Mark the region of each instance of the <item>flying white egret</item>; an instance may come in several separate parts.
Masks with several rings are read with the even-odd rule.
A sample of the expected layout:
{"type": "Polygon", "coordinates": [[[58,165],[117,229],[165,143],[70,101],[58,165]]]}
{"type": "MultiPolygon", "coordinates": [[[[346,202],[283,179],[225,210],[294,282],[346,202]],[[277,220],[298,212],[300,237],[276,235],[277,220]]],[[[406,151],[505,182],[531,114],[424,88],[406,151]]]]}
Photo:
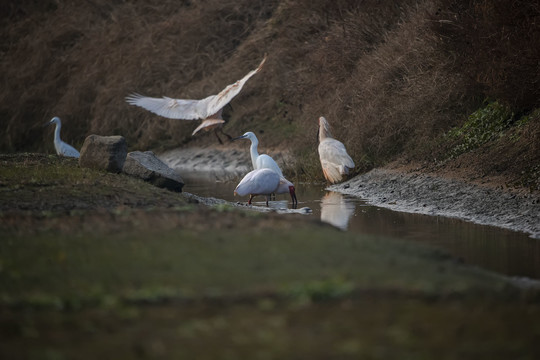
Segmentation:
{"type": "Polygon", "coordinates": [[[259,169],[267,168],[275,171],[281,177],[283,177],[283,173],[277,163],[269,155],[263,154],[259,155],[257,150],[258,146],[258,140],[256,136],[253,132],[246,132],[245,134],[236,138],[232,139],[234,141],[240,139],[247,139],[251,140],[251,144],[250,151],[252,163],[254,170],[259,169]]]}
{"type": "Polygon", "coordinates": [[[319,144],[318,149],[322,170],[327,181],[333,184],[341,181],[344,175],[349,174],[349,169],[353,169],[355,165],[352,159],[348,154],[343,143],[331,137],[331,135],[328,121],[323,117],[319,117],[319,128],[318,132],[319,144]]]}
{"type": "Polygon", "coordinates": [[[251,71],[241,79],[230,85],[216,95],[212,95],[200,100],[182,99],[175,99],[167,97],[159,98],[148,97],[138,94],[132,94],[126,97],[126,101],[132,105],[136,105],[163,117],[174,119],[191,120],[203,119],[201,123],[193,132],[192,136],[202,129],[206,131],[213,129],[220,143],[222,142],[217,133],[218,129],[231,140],[231,137],[223,132],[222,126],[225,121],[222,117],[222,109],[240,92],[244,85],[250,78],[261,70],[266,60],[266,55],[256,69],[251,71]]]}
{"type": "Polygon", "coordinates": [[[52,124],[56,124],[54,136],[54,144],[57,154],[62,156],[78,158],[80,157],[80,153],[76,149],[70,145],[62,141],[60,137],[61,121],[59,117],[53,117],[49,122],[44,125],[48,126],[52,124]]]}
{"type": "Polygon", "coordinates": [[[272,170],[267,168],[257,169],[250,172],[241,180],[234,191],[234,195],[244,196],[249,195],[248,205],[250,204],[254,196],[261,195],[266,196],[266,206],[268,206],[268,202],[271,194],[275,193],[279,194],[288,192],[290,194],[294,209],[297,205],[297,198],[296,198],[294,185],[289,181],[272,170]]]}

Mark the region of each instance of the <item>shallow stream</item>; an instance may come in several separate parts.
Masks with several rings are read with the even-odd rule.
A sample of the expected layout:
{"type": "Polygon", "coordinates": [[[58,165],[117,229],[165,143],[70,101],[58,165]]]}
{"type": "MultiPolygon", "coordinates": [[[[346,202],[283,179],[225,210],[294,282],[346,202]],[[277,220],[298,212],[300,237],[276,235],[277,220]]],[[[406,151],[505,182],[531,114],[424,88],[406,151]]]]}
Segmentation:
{"type": "MultiPolygon", "coordinates": [[[[489,226],[475,224],[458,219],[400,212],[369,205],[361,199],[326,190],[322,184],[317,185],[304,183],[297,183],[296,190],[299,203],[297,208],[308,207],[314,212],[310,216],[316,217],[345,231],[377,235],[424,243],[442,248],[467,263],[479,266],[486,269],[515,277],[526,277],[540,279],[540,241],[531,238],[526,234],[489,226]]],[[[214,176],[205,175],[201,173],[185,178],[184,191],[204,197],[213,197],[234,202],[247,202],[247,198],[234,197],[233,191],[239,180],[227,178],[218,181],[214,176]]],[[[277,196],[276,200],[270,202],[270,207],[286,208],[291,206],[289,194],[277,196]]],[[[264,197],[255,197],[254,204],[264,206],[264,197]]]]}

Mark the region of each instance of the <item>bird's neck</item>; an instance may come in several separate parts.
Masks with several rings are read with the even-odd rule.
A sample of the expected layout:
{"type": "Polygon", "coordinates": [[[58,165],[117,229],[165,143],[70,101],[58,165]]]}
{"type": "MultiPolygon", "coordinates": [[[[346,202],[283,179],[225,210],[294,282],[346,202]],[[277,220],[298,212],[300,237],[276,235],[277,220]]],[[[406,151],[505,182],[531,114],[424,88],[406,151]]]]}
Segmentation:
{"type": "Polygon", "coordinates": [[[256,140],[251,139],[251,145],[250,150],[253,168],[256,169],[256,161],[259,155],[257,150],[258,146],[258,140],[254,139],[256,140]]]}
{"type": "Polygon", "coordinates": [[[319,128],[319,134],[318,132],[319,138],[319,142],[321,142],[325,139],[330,137],[330,135],[327,130],[326,130],[324,126],[321,125],[319,128]]]}
{"type": "Polygon", "coordinates": [[[54,135],[54,141],[56,142],[60,142],[60,135],[61,125],[60,123],[56,123],[56,125],[54,135]]]}

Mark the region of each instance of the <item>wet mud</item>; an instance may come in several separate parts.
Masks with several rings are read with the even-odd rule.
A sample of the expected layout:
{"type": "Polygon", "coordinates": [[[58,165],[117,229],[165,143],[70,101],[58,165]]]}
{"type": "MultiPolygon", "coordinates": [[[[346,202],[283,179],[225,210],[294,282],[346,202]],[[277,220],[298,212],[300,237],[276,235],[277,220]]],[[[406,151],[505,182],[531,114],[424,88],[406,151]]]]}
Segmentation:
{"type": "MultiPolygon", "coordinates": [[[[482,185],[444,176],[431,175],[417,171],[388,167],[390,168],[379,168],[357,176],[343,183],[328,187],[330,190],[359,197],[374,205],[398,211],[456,218],[480,224],[495,226],[528,233],[534,238],[540,238],[540,194],[519,192],[508,189],[482,185]]],[[[248,149],[230,148],[219,149],[211,148],[200,148],[196,149],[176,149],[160,155],[161,159],[180,173],[182,177],[190,179],[190,174],[196,173],[198,177],[204,174],[217,180],[226,180],[241,176],[250,171],[251,167],[248,149]]],[[[273,154],[280,167],[288,157],[284,153],[273,154]]],[[[211,202],[215,200],[198,199],[202,202],[211,202]]]]}
{"type": "Polygon", "coordinates": [[[528,233],[534,238],[540,238],[540,194],[521,194],[507,190],[478,185],[459,180],[434,176],[417,172],[406,172],[397,170],[380,168],[358,176],[341,184],[330,186],[331,190],[363,198],[371,204],[399,211],[457,218],[481,224],[495,226],[528,233]]]}

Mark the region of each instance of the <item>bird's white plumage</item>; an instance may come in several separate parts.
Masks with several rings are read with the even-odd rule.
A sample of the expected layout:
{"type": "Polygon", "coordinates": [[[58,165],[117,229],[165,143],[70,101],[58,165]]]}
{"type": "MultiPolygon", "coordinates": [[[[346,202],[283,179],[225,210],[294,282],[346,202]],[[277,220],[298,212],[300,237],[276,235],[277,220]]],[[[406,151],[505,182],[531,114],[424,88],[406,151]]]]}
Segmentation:
{"type": "Polygon", "coordinates": [[[255,169],[248,173],[240,182],[233,193],[240,196],[251,195],[247,204],[251,204],[252,197],[259,195],[263,195],[266,196],[266,204],[268,207],[268,202],[271,194],[278,194],[289,193],[291,197],[293,208],[296,208],[298,201],[296,197],[295,190],[293,183],[281,176],[271,169],[265,168],[261,169],[255,169]]]}
{"type": "Polygon", "coordinates": [[[331,138],[327,138],[320,142],[318,149],[319,152],[321,165],[329,178],[330,182],[334,183],[341,180],[343,175],[349,174],[349,169],[354,168],[354,162],[347,153],[343,143],[337,140],[331,138]]]}
{"type": "Polygon", "coordinates": [[[343,176],[349,174],[349,169],[353,169],[355,165],[352,159],[348,154],[343,143],[331,137],[329,130],[329,126],[327,120],[323,117],[319,117],[319,144],[318,149],[321,165],[325,178],[331,183],[336,183],[342,180],[343,176]]]}
{"type": "Polygon", "coordinates": [[[278,188],[280,184],[280,176],[274,171],[270,169],[256,169],[258,170],[253,170],[244,176],[244,177],[237,186],[234,193],[240,196],[253,195],[265,195],[267,196],[275,192],[278,188]]]}
{"type": "Polygon", "coordinates": [[[343,230],[346,230],[350,219],[354,213],[355,209],[355,205],[353,203],[346,201],[340,193],[330,191],[325,194],[321,200],[321,214],[320,219],[324,222],[329,223],[343,230]]]}
{"type": "Polygon", "coordinates": [[[279,174],[280,176],[284,176],[280,168],[277,163],[273,160],[273,158],[266,154],[262,154],[257,157],[256,164],[256,168],[259,169],[267,168],[272,170],[279,174]]]}
{"type": "Polygon", "coordinates": [[[280,178],[279,184],[276,190],[275,189],[275,194],[281,194],[290,193],[290,189],[291,187],[295,188],[294,187],[293,183],[288,180],[282,176],[280,178]]]}
{"type": "Polygon", "coordinates": [[[195,100],[173,99],[168,97],[158,98],[148,97],[138,94],[133,94],[126,97],[126,100],[129,104],[141,107],[156,114],[167,118],[189,120],[203,119],[210,115],[208,113],[207,106],[208,98],[201,100],[195,100]]]}
{"type": "Polygon", "coordinates": [[[281,177],[283,177],[283,174],[280,168],[273,158],[266,154],[258,154],[258,140],[256,136],[253,132],[246,132],[245,134],[233,140],[242,139],[249,139],[251,142],[250,153],[252,164],[254,169],[262,169],[266,168],[270,169],[274,171],[281,177]]]}
{"type": "Polygon", "coordinates": [[[138,94],[129,95],[126,100],[129,104],[141,107],[158,115],[169,118],[174,119],[192,120],[209,118],[216,114],[238,94],[249,79],[258,72],[260,71],[266,59],[266,56],[257,68],[251,71],[241,79],[229,85],[216,95],[212,95],[200,100],[182,99],[175,99],[167,97],[159,98],[148,97],[138,94]]]}
{"type": "Polygon", "coordinates": [[[80,153],[75,148],[61,140],[60,136],[61,126],[61,120],[57,117],[53,117],[47,125],[55,124],[54,143],[55,149],[58,155],[69,157],[80,158],[80,153]]]}

